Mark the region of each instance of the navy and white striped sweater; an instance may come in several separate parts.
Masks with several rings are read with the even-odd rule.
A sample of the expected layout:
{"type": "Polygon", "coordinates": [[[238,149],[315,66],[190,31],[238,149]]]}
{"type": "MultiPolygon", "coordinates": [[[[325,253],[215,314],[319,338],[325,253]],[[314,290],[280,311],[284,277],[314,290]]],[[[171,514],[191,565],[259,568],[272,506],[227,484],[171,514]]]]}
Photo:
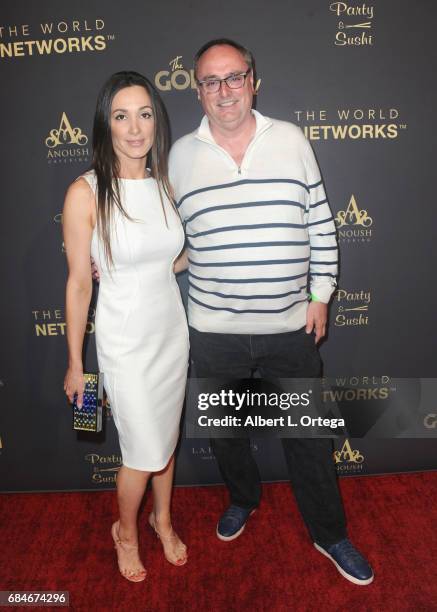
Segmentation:
{"type": "Polygon", "coordinates": [[[328,302],[336,283],[338,257],[335,227],[316,160],[308,142],[299,128],[291,123],[267,118],[253,110],[256,120],[256,132],[239,167],[228,153],[215,143],[210,131],[208,119],[204,117],[198,130],[181,138],[173,145],[170,155],[170,179],[174,189],[180,215],[185,224],[189,253],[189,323],[198,330],[210,332],[260,334],[292,331],[305,326],[308,302],[307,285],[310,278],[310,290],[320,301],[328,302]]]}

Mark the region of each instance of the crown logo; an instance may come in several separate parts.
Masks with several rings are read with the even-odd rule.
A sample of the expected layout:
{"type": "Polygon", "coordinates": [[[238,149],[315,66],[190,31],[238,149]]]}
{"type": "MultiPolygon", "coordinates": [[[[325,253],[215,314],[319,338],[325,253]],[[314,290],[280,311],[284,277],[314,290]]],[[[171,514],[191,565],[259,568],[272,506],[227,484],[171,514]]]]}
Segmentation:
{"type": "Polygon", "coordinates": [[[60,124],[58,129],[53,129],[49,132],[49,136],[45,139],[45,143],[48,148],[54,148],[60,145],[67,145],[71,144],[84,145],[88,143],[88,137],[83,133],[79,127],[72,127],[70,121],[69,121],[65,112],[63,111],[60,124]]]}
{"type": "Polygon", "coordinates": [[[346,210],[344,211],[339,210],[335,218],[336,227],[340,228],[346,225],[359,225],[367,228],[371,226],[374,220],[369,216],[367,211],[359,209],[354,195],[352,195],[350,201],[346,210]]]}
{"type": "Polygon", "coordinates": [[[346,461],[350,463],[363,463],[364,459],[363,455],[361,455],[359,450],[353,450],[348,439],[346,439],[341,449],[333,452],[335,463],[337,464],[346,461]]]}

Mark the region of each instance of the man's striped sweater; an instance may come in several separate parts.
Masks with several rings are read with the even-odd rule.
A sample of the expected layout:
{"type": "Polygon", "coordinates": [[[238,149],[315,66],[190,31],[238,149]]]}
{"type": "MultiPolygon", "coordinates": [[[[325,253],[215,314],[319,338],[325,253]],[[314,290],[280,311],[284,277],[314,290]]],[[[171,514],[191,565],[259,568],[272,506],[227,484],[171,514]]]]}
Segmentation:
{"type": "Polygon", "coordinates": [[[308,303],[308,280],[311,292],[322,302],[328,302],[336,283],[338,257],[335,226],[329,207],[319,169],[310,145],[298,127],[290,123],[264,117],[253,110],[256,120],[256,132],[239,167],[225,150],[216,144],[210,132],[208,118],[204,117],[198,130],[181,138],[173,145],[170,155],[170,179],[174,189],[180,215],[185,224],[189,257],[189,324],[199,331],[222,333],[265,334],[293,331],[305,326],[308,303]]]}

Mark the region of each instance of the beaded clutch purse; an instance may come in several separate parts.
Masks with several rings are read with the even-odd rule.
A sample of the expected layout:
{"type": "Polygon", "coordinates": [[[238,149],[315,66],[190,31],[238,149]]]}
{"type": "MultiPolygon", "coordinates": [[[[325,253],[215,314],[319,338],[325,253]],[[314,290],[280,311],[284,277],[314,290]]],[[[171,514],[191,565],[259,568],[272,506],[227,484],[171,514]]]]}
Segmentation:
{"type": "Polygon", "coordinates": [[[83,404],[81,408],[77,407],[76,397],[73,402],[73,429],[85,431],[98,432],[102,431],[102,411],[103,389],[103,373],[84,373],[85,386],[83,400],[83,404]]]}

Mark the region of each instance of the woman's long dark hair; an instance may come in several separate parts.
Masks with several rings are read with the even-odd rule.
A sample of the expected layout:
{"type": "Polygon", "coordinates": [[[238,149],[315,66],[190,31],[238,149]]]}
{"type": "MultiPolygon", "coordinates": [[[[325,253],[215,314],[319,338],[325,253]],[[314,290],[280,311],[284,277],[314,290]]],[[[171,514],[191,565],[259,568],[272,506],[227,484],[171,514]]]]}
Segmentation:
{"type": "Polygon", "coordinates": [[[110,240],[111,232],[110,228],[115,207],[126,217],[130,219],[121,202],[119,184],[115,179],[119,178],[119,162],[112,145],[111,126],[111,109],[113,98],[121,89],[132,86],[142,86],[150,96],[154,120],[154,135],[153,144],[147,155],[145,166],[150,167],[151,175],[157,180],[165,221],[167,222],[162,192],[173,202],[172,192],[168,177],[168,156],[170,139],[168,115],[161,99],[157,91],[147,78],[136,72],[130,71],[124,71],[113,74],[105,83],[98,96],[93,127],[93,154],[92,167],[97,177],[97,228],[103,243],[105,257],[110,267],[113,263],[110,240]]]}

